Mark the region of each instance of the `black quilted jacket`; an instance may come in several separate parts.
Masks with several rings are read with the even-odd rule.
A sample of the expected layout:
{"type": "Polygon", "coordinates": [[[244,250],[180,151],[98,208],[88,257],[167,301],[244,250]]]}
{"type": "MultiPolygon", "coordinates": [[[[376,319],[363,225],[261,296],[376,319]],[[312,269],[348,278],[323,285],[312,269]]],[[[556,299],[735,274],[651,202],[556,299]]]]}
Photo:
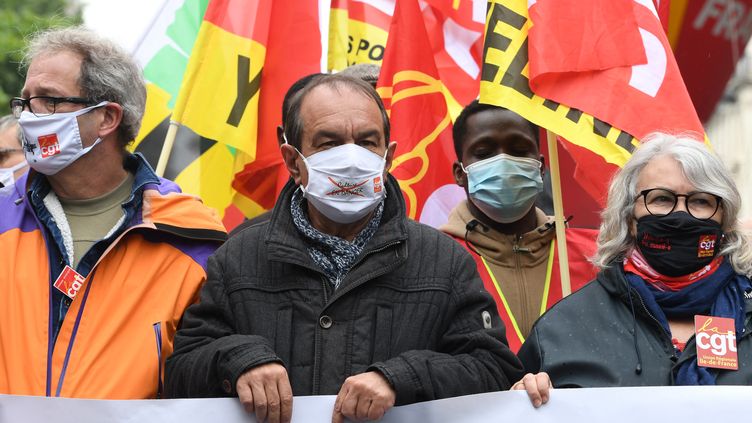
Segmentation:
{"type": "Polygon", "coordinates": [[[173,397],[233,396],[236,379],[251,367],[270,362],[281,362],[288,371],[294,395],[336,395],[347,376],[378,369],[394,387],[400,404],[506,389],[522,375],[522,366],[507,345],[504,330],[491,297],[484,290],[471,257],[459,244],[436,230],[406,218],[404,202],[396,181],[390,176],[382,223],[339,288],[335,292],[307,253],[306,248],[293,223],[290,212],[290,200],[295,186],[289,182],[280,196],[270,221],[246,228],[223,245],[209,261],[207,281],[201,292],[200,302],[188,309],[175,339],[175,351],[166,364],[166,392],[173,397]]]}

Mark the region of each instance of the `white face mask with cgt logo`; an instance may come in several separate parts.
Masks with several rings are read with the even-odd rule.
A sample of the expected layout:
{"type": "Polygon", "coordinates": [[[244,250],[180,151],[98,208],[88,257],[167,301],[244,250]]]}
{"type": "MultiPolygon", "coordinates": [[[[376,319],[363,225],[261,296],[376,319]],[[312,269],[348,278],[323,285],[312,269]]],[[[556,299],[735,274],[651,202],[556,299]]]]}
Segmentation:
{"type": "Polygon", "coordinates": [[[69,113],[56,113],[51,115],[39,117],[28,111],[23,111],[18,121],[24,136],[24,153],[27,161],[34,170],[46,175],[54,175],[88,152],[101,141],[100,137],[89,147],[84,148],[82,144],[77,117],[97,108],[105,106],[108,102],[104,101],[99,104],[69,113]]]}
{"type": "Polygon", "coordinates": [[[320,212],[332,221],[344,224],[352,223],[361,219],[376,208],[386,194],[383,178],[386,154],[382,157],[364,148],[354,144],[344,144],[313,154],[306,158],[298,151],[304,162],[308,171],[308,182],[305,187],[301,185],[304,197],[320,212]]]}

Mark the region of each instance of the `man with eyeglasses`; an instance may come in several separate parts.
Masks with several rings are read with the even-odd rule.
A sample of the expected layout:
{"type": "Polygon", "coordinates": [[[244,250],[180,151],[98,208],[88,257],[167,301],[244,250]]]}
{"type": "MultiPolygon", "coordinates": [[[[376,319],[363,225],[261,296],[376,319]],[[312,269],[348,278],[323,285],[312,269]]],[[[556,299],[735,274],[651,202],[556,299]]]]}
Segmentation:
{"type": "Polygon", "coordinates": [[[24,158],[22,146],[22,138],[19,131],[16,118],[12,115],[0,117],[0,188],[11,185],[27,170],[28,166],[24,158]]]}
{"type": "Polygon", "coordinates": [[[207,258],[227,236],[215,213],[194,197],[183,195],[174,183],[157,177],[144,159],[125,150],[138,132],[145,104],[145,87],[139,67],[121,48],[85,29],[72,28],[38,33],[30,42],[23,64],[28,68],[22,94],[9,102],[23,135],[23,153],[32,170],[8,188],[0,190],[0,345],[0,393],[12,394],[121,399],[155,398],[161,396],[164,359],[172,352],[173,337],[185,307],[196,301],[198,291],[206,277],[205,268],[207,258]]]}

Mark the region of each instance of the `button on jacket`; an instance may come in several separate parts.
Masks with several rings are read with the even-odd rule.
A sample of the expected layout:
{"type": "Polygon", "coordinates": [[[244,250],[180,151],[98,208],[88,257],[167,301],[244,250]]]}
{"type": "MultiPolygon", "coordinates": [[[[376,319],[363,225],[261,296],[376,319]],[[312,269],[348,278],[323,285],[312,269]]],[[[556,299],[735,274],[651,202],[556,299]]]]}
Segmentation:
{"type": "Polygon", "coordinates": [[[405,218],[404,202],[395,179],[390,176],[385,207],[380,226],[336,292],[310,258],[305,243],[292,222],[289,203],[296,186],[289,182],[281,194],[270,221],[249,227],[234,236],[209,259],[208,282],[201,291],[200,302],[188,309],[176,338],[176,351],[167,361],[166,389],[168,396],[195,397],[235,395],[234,388],[239,376],[254,366],[272,362],[282,363],[287,369],[294,395],[336,394],[347,376],[378,369],[395,389],[398,404],[506,389],[522,376],[520,363],[507,346],[503,326],[490,296],[485,291],[469,254],[450,238],[433,229],[405,218]],[[483,323],[491,315],[491,326],[483,323]]]}

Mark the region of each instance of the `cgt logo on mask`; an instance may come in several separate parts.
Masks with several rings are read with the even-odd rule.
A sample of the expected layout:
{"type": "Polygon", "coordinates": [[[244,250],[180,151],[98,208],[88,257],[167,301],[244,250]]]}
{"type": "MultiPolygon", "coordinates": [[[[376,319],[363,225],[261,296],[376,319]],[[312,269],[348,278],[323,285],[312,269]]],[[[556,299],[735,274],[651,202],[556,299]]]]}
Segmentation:
{"type": "Polygon", "coordinates": [[[60,153],[61,151],[60,145],[56,134],[51,134],[49,135],[45,135],[38,137],[38,141],[42,155],[42,158],[50,157],[60,153]]]}
{"type": "Polygon", "coordinates": [[[698,251],[697,258],[714,257],[714,249],[717,237],[714,235],[702,235],[699,239],[698,247],[698,251]]]}

